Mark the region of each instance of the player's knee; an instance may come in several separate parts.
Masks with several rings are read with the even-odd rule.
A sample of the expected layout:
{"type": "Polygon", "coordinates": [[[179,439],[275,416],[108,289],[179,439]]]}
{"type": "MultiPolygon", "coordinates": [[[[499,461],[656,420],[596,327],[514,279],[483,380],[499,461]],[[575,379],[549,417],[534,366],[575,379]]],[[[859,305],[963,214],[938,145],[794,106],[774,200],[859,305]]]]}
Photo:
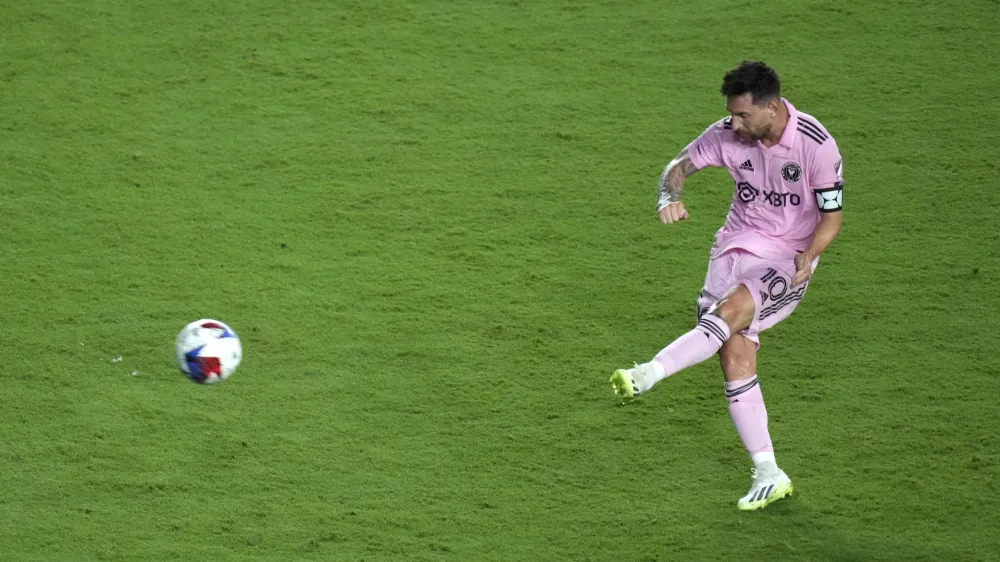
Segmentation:
{"type": "Polygon", "coordinates": [[[740,317],[741,315],[739,309],[726,300],[720,300],[711,306],[706,313],[716,316],[726,322],[732,332],[745,328],[747,326],[741,326],[740,317]]]}
{"type": "Polygon", "coordinates": [[[721,305],[722,301],[717,301],[709,307],[705,313],[706,314],[715,316],[720,318],[729,323],[729,319],[726,317],[726,313],[721,305]]]}
{"type": "Polygon", "coordinates": [[[742,284],[720,299],[709,308],[706,314],[711,314],[724,320],[733,332],[749,327],[752,320],[755,306],[749,292],[742,284]]]}

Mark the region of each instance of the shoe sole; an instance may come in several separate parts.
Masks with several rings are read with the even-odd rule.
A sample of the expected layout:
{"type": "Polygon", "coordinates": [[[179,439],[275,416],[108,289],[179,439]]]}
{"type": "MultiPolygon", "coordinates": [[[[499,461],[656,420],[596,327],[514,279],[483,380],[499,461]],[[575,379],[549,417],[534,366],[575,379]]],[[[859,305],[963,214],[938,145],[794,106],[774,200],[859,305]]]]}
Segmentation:
{"type": "Polygon", "coordinates": [[[623,398],[632,398],[634,395],[632,384],[625,369],[619,369],[614,372],[610,378],[610,381],[614,390],[615,394],[623,398]]]}
{"type": "Polygon", "coordinates": [[[793,491],[792,483],[789,481],[784,485],[777,487],[767,499],[737,505],[738,509],[742,511],[752,511],[762,509],[778,500],[792,495],[793,491]]]}

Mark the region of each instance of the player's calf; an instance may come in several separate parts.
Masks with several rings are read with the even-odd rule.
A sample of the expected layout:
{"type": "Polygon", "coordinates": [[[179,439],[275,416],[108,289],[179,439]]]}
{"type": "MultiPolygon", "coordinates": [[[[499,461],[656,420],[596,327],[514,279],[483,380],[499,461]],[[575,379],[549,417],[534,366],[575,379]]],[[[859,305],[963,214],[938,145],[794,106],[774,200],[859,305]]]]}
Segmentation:
{"type": "Polygon", "coordinates": [[[616,394],[629,397],[645,392],[661,380],[683,369],[703,361],[716,354],[730,336],[729,327],[722,318],[712,315],[705,315],[699,321],[695,328],[680,337],[656,355],[652,361],[638,365],[631,369],[618,369],[610,378],[616,394]]]}

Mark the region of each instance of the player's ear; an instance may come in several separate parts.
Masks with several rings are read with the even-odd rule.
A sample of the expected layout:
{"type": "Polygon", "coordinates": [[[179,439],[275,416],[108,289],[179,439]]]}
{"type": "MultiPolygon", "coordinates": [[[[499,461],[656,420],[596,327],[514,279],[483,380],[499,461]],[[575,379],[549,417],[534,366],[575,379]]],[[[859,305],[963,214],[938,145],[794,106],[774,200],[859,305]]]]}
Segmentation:
{"type": "Polygon", "coordinates": [[[777,115],[782,102],[780,97],[776,97],[768,101],[767,108],[772,117],[777,115]]]}

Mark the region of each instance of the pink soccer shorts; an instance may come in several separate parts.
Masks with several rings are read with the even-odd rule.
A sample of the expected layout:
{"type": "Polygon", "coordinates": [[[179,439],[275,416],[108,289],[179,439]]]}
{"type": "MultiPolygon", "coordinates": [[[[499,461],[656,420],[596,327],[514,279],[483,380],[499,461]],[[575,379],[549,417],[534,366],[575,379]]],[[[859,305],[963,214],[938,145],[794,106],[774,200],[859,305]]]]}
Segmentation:
{"type": "MultiPolygon", "coordinates": [[[[795,287],[790,286],[795,270],[794,259],[766,259],[741,249],[734,249],[710,260],[704,286],[697,300],[697,310],[699,318],[728,291],[740,284],[746,285],[753,297],[755,308],[754,317],[749,327],[738,332],[752,341],[759,347],[759,333],[777,324],[789,316],[803,297],[809,281],[795,287]]],[[[818,265],[818,257],[812,264],[813,273],[818,265]]]]}

